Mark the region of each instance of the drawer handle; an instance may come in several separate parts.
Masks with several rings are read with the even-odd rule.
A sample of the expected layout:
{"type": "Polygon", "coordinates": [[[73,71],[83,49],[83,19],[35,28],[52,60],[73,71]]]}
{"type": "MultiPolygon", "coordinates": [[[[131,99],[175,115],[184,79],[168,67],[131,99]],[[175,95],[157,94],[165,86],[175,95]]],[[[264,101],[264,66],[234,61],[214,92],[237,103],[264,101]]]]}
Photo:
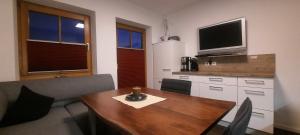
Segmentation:
{"type": "Polygon", "coordinates": [[[223,78],[209,78],[209,81],[216,82],[223,82],[223,78]]]}
{"type": "Polygon", "coordinates": [[[257,85],[264,85],[266,83],[264,81],[252,80],[246,80],[244,81],[248,84],[257,85]]]}
{"type": "Polygon", "coordinates": [[[257,117],[264,118],[265,115],[263,114],[265,113],[253,112],[252,111],[252,115],[257,117]]]}
{"type": "Polygon", "coordinates": [[[171,71],[171,69],[162,69],[162,71],[166,72],[171,71]]]}
{"type": "Polygon", "coordinates": [[[209,86],[210,91],[211,90],[218,91],[223,91],[223,87],[219,87],[209,86]]]}
{"type": "Polygon", "coordinates": [[[179,79],[189,79],[189,76],[179,76],[179,79]]]}
{"type": "Polygon", "coordinates": [[[158,81],[158,83],[162,83],[162,81],[158,81]]]}
{"type": "Polygon", "coordinates": [[[248,90],[244,90],[246,94],[253,95],[265,96],[265,92],[261,91],[248,90]]]}

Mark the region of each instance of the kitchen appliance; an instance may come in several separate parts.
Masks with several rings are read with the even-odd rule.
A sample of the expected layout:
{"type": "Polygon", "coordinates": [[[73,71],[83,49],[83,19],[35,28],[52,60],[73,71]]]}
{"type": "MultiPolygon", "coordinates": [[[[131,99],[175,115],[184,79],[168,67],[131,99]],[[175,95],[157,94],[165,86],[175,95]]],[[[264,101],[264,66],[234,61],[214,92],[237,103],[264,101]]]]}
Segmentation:
{"type": "Polygon", "coordinates": [[[193,58],[189,57],[181,57],[181,71],[191,71],[191,59],[193,58]]]}
{"type": "Polygon", "coordinates": [[[191,61],[191,70],[189,71],[198,71],[198,62],[197,58],[192,58],[191,61]]]}
{"type": "Polygon", "coordinates": [[[199,40],[198,55],[206,55],[223,54],[244,53],[245,53],[247,49],[246,44],[246,22],[245,18],[238,18],[240,19],[236,19],[204,27],[200,28],[199,29],[199,40]]]}

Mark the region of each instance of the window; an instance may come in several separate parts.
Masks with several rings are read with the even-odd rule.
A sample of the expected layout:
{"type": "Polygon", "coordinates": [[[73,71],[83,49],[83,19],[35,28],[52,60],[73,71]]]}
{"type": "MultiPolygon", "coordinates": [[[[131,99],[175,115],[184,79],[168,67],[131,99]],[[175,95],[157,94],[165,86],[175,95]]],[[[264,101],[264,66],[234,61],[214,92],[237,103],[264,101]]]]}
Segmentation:
{"type": "Polygon", "coordinates": [[[18,12],[19,16],[18,20],[19,28],[20,63],[21,79],[33,79],[53,77],[70,76],[89,75],[92,73],[91,64],[90,35],[89,16],[74,13],[62,10],[30,3],[26,2],[21,2],[18,12]]]}
{"type": "Polygon", "coordinates": [[[132,48],[138,48],[138,49],[142,48],[142,33],[140,32],[132,32],[132,48]]]}
{"type": "Polygon", "coordinates": [[[131,46],[130,39],[131,41],[130,36],[130,31],[129,31],[125,29],[118,28],[117,33],[118,31],[118,47],[125,48],[130,48],[131,46]]]}
{"type": "Polygon", "coordinates": [[[124,24],[117,23],[117,36],[118,42],[117,44],[118,48],[135,49],[142,49],[144,48],[143,44],[145,43],[143,41],[144,37],[144,32],[146,32],[142,29],[130,26],[128,26],[124,24]]]}
{"type": "Polygon", "coordinates": [[[62,17],[61,20],[61,37],[63,42],[81,43],[84,43],[84,22],[80,20],[70,18],[62,17]]]}
{"type": "Polygon", "coordinates": [[[59,35],[59,27],[58,20],[59,22],[59,17],[54,15],[45,14],[37,12],[30,11],[29,14],[29,21],[30,19],[29,28],[30,26],[29,34],[30,32],[29,38],[31,39],[38,40],[57,41],[58,41],[59,35]]]}

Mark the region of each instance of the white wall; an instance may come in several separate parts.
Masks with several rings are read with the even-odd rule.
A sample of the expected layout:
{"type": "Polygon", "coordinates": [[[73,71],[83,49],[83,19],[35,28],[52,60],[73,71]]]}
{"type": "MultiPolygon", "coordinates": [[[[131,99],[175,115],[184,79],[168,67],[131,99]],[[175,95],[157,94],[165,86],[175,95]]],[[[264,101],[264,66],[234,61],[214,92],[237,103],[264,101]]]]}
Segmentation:
{"type": "MultiPolygon", "coordinates": [[[[153,79],[153,70],[152,66],[153,61],[152,52],[152,45],[150,44],[157,42],[162,34],[161,30],[162,26],[162,16],[141,7],[130,2],[126,0],[55,0],[55,1],[90,10],[95,12],[96,26],[95,30],[96,36],[96,63],[97,73],[110,73],[113,77],[117,87],[117,73],[116,40],[116,18],[120,18],[148,26],[147,33],[148,40],[147,43],[147,83],[149,87],[152,87],[153,79]]],[[[19,75],[17,62],[16,49],[17,51],[15,40],[17,39],[15,30],[14,17],[13,13],[15,5],[12,0],[0,0],[0,11],[1,24],[5,24],[0,26],[0,39],[1,43],[0,48],[0,59],[1,63],[0,70],[0,81],[17,80],[19,75]]]]}
{"type": "Polygon", "coordinates": [[[300,124],[296,122],[298,118],[291,116],[289,117],[286,112],[289,112],[288,107],[289,103],[298,104],[299,109],[300,82],[299,84],[300,70],[300,44],[300,22],[300,0],[202,0],[180,11],[174,13],[168,16],[171,27],[171,34],[175,35],[179,35],[186,44],[186,55],[193,56],[197,54],[197,47],[198,43],[197,38],[197,28],[240,17],[246,17],[247,22],[248,54],[261,54],[276,53],[275,103],[276,112],[275,115],[275,122],[277,126],[285,127],[300,132],[300,124]]]}
{"type": "Polygon", "coordinates": [[[15,30],[16,30],[14,26],[15,24],[15,15],[14,8],[13,8],[15,3],[11,0],[4,0],[0,2],[0,16],[1,20],[0,31],[0,60],[1,64],[0,69],[0,81],[11,81],[17,79],[18,73],[17,74],[18,69],[17,60],[16,54],[17,54],[16,48],[17,44],[15,36],[15,30]]]}

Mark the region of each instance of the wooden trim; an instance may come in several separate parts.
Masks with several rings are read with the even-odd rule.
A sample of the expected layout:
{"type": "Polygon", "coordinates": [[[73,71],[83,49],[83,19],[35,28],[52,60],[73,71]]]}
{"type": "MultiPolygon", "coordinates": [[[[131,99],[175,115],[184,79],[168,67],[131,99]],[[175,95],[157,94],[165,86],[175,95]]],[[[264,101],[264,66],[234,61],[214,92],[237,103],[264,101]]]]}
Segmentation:
{"type": "Polygon", "coordinates": [[[19,44],[19,48],[21,53],[19,56],[21,61],[20,60],[21,66],[20,68],[21,72],[21,79],[22,77],[27,75],[28,68],[27,53],[27,45],[26,41],[28,38],[28,21],[27,16],[28,18],[28,13],[27,11],[28,9],[26,4],[22,4],[23,2],[20,4],[21,8],[20,13],[19,13],[21,18],[20,19],[20,26],[21,26],[20,30],[21,34],[20,38],[21,44],[19,44]]]}
{"type": "Polygon", "coordinates": [[[142,38],[143,42],[142,40],[144,52],[145,66],[145,87],[147,87],[147,54],[146,39],[146,31],[142,32],[142,38]]]}
{"type": "MultiPolygon", "coordinates": [[[[126,24],[118,23],[117,21],[116,26],[117,30],[118,28],[125,29],[131,32],[138,32],[142,33],[142,41],[143,39],[142,44],[142,49],[146,49],[146,38],[145,34],[146,36],[146,31],[145,29],[132,26],[126,24]]],[[[132,48],[132,33],[130,33],[130,48],[132,48]]],[[[118,35],[116,32],[117,38],[117,49],[118,47],[118,35]]]]}
{"type": "MultiPolygon", "coordinates": [[[[145,86],[147,86],[147,55],[146,40],[146,29],[141,28],[133,26],[130,25],[117,22],[116,25],[116,29],[117,27],[116,31],[118,28],[120,28],[135,32],[141,32],[142,34],[142,49],[138,49],[140,50],[143,50],[144,52],[145,69],[145,86]]],[[[132,39],[131,35],[132,35],[130,32],[130,46],[132,49],[132,39]]],[[[117,41],[116,47],[118,50],[118,36],[117,31],[116,33],[117,41]]]]}
{"type": "Polygon", "coordinates": [[[33,11],[40,12],[53,15],[66,17],[80,20],[84,20],[84,16],[86,15],[71,12],[64,10],[56,8],[44,6],[45,5],[41,5],[28,2],[23,2],[20,4],[23,4],[27,6],[29,11],[33,11]]]}
{"type": "Polygon", "coordinates": [[[136,27],[135,26],[131,26],[126,24],[116,22],[118,23],[116,23],[117,27],[117,28],[121,28],[126,29],[132,31],[138,32],[142,32],[142,33],[146,31],[145,29],[136,27]]]}
{"type": "Polygon", "coordinates": [[[133,45],[132,38],[132,31],[130,31],[130,48],[133,48],[133,46],[132,43],[133,45]]]}
{"type": "Polygon", "coordinates": [[[85,40],[84,38],[87,48],[88,48],[87,50],[88,56],[87,60],[89,72],[91,74],[93,73],[92,62],[92,53],[91,49],[92,51],[91,40],[91,33],[90,22],[90,18],[89,16],[85,16],[84,20],[84,24],[85,28],[84,26],[85,40]]]}
{"type": "Polygon", "coordinates": [[[89,76],[92,74],[83,71],[79,72],[78,70],[75,74],[73,71],[68,71],[70,72],[55,72],[45,73],[47,72],[43,73],[28,73],[30,74],[26,76],[22,76],[21,79],[22,80],[29,80],[40,79],[55,78],[70,77],[85,76],[89,76]]]}
{"type": "MultiPolygon", "coordinates": [[[[59,9],[31,3],[27,2],[24,2],[23,0],[19,0],[17,1],[18,9],[18,22],[19,48],[18,53],[19,51],[19,64],[20,76],[21,80],[34,79],[50,78],[57,77],[66,77],[81,76],[92,75],[93,71],[92,66],[91,42],[90,44],[91,39],[90,22],[90,17],[88,16],[59,9]],[[84,21],[85,28],[84,26],[85,42],[86,43],[88,48],[87,61],[88,65],[87,66],[87,70],[83,71],[84,70],[64,71],[39,72],[31,73],[33,72],[28,72],[28,66],[27,45],[27,41],[29,38],[29,31],[28,24],[29,26],[28,15],[29,11],[34,11],[48,14],[55,15],[59,17],[59,26],[61,21],[61,17],[65,17],[80,20],[84,21]]],[[[61,36],[60,35],[59,40],[61,40],[61,36]]]]}
{"type": "MultiPolygon", "coordinates": [[[[59,31],[58,35],[59,33],[58,37],[59,35],[58,40],[60,42],[62,42],[62,26],[61,28],[62,24],[61,26],[62,18],[61,16],[58,16],[58,31],[59,31]]],[[[28,37],[28,39],[29,39],[29,38],[28,37]]]]}

